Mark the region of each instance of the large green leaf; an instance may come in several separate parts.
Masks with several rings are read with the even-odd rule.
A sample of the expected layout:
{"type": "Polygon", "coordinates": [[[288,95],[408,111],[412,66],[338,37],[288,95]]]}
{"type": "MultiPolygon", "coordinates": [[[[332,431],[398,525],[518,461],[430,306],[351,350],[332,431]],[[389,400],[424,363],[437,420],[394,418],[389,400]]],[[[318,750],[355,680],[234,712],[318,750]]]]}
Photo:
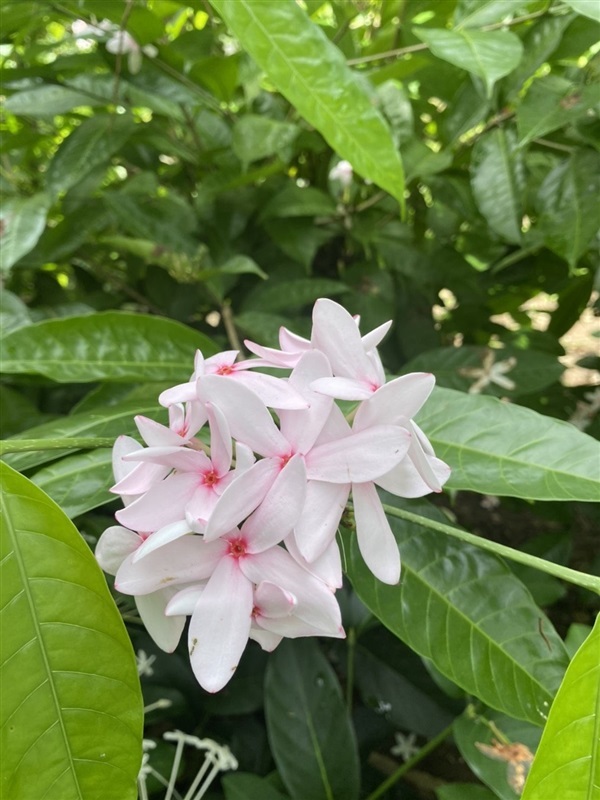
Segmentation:
{"type": "Polygon", "coordinates": [[[404,201],[404,182],[401,162],[384,119],[376,109],[364,84],[349,69],[341,52],[327,38],[319,26],[313,23],[296,2],[274,3],[269,0],[211,0],[213,5],[239,39],[242,45],[265,71],[278,89],[294,106],[303,117],[320,132],[341,157],[350,161],[356,171],[388,191],[403,207],[404,201]]]}
{"type": "Polygon", "coordinates": [[[4,203],[0,219],[0,224],[2,228],[2,246],[0,252],[0,272],[6,272],[24,255],[34,248],[45,227],[47,214],[52,201],[47,193],[40,193],[27,198],[21,198],[10,200],[4,203]]]}
{"type": "Polygon", "coordinates": [[[566,0],[567,4],[575,11],[580,14],[588,17],[600,23],[600,8],[594,0],[566,0]]]}
{"type": "Polygon", "coordinates": [[[430,438],[438,456],[451,465],[452,473],[448,486],[455,489],[465,489],[493,495],[507,495],[526,499],[598,501],[600,485],[598,470],[600,443],[565,422],[544,416],[526,408],[501,402],[495,398],[464,394],[450,389],[436,388],[416,419],[430,438]]]}
{"type": "Polygon", "coordinates": [[[271,656],[265,680],[265,708],[269,738],[274,759],[281,777],[294,800],[339,800],[355,800],[359,793],[358,755],[352,726],[345,708],[337,678],[315,641],[310,639],[285,640],[271,656]]]}
{"type": "Polygon", "coordinates": [[[488,32],[468,30],[458,30],[452,31],[441,29],[418,27],[413,30],[417,37],[427,44],[434,55],[475,75],[484,81],[489,95],[497,79],[509,74],[518,64],[524,52],[520,39],[513,33],[501,31],[488,32]]]}
{"type": "Polygon", "coordinates": [[[576,654],[568,669],[554,702],[523,794],[523,800],[545,800],[551,797],[563,800],[596,800],[600,795],[600,616],[593,630],[576,654]]]}
{"type": "Polygon", "coordinates": [[[573,119],[584,115],[588,110],[593,114],[592,106],[597,99],[597,86],[592,86],[580,88],[564,78],[551,74],[534,81],[522,102],[517,109],[517,126],[520,138],[519,145],[522,146],[533,140],[564,126],[573,119]]]}
{"type": "Polygon", "coordinates": [[[581,150],[574,153],[571,158],[558,165],[549,173],[538,191],[537,204],[540,213],[539,224],[545,235],[546,246],[567,260],[571,265],[575,265],[580,257],[586,250],[598,227],[600,184],[600,155],[593,150],[581,150]]]}
{"type": "Polygon", "coordinates": [[[86,106],[103,105],[106,101],[102,99],[97,99],[86,93],[58,85],[51,85],[47,84],[18,92],[9,97],[5,103],[5,109],[16,115],[39,116],[52,116],[66,112],[80,106],[86,106]]]}
{"type": "Polygon", "coordinates": [[[0,337],[6,335],[12,331],[30,324],[31,320],[29,310],[26,304],[16,294],[4,289],[0,295],[0,337]]]}
{"type": "Polygon", "coordinates": [[[2,500],[2,683],[2,797],[24,800],[56,799],[65,800],[104,800],[108,797],[131,800],[137,797],[136,779],[140,764],[143,714],[142,700],[133,651],[120,616],[109,593],[105,579],[83,539],[55,503],[29,481],[5,465],[0,465],[2,500]]]}
{"type": "Polygon", "coordinates": [[[478,27],[503,21],[528,5],[527,0],[459,0],[454,16],[455,25],[457,29],[478,27]]]}
{"type": "MultiPolygon", "coordinates": [[[[143,404],[140,400],[111,406],[105,409],[99,409],[61,418],[20,432],[14,439],[60,439],[68,437],[116,437],[123,434],[131,435],[137,432],[133,415],[140,414],[165,422],[166,411],[158,406],[156,401],[151,398],[143,404]]],[[[9,454],[3,458],[10,466],[20,471],[34,467],[68,454],[70,450],[41,450],[35,451],[9,454]]]]}
{"type": "Polygon", "coordinates": [[[233,774],[229,774],[224,777],[222,782],[226,800],[286,800],[286,796],[273,787],[265,778],[262,778],[255,774],[239,772],[233,774]]]}
{"type": "Polygon", "coordinates": [[[57,151],[49,166],[47,176],[49,190],[55,193],[67,190],[75,186],[89,173],[98,166],[108,161],[113,154],[118,151],[136,127],[130,115],[113,115],[100,115],[88,118],[65,139],[57,151]]]}
{"type": "Polygon", "coordinates": [[[525,183],[521,153],[516,148],[516,138],[512,132],[497,128],[479,138],[474,148],[471,166],[471,181],[474,197],[479,209],[493,230],[508,241],[518,244],[521,239],[522,211],[522,199],[525,183]]]}
{"type": "Polygon", "coordinates": [[[193,371],[194,352],[198,347],[206,356],[216,353],[216,346],[202,334],[174,321],[140,314],[106,312],[87,316],[45,321],[13,332],[3,340],[0,370],[5,373],[40,374],[59,382],[124,381],[185,381],[193,371]]]}
{"type": "Polygon", "coordinates": [[[69,456],[41,469],[33,476],[32,481],[61,506],[70,519],[116,499],[107,489],[113,483],[112,462],[112,454],[110,449],[100,448],[92,451],[69,456]]]}
{"type": "MultiPolygon", "coordinates": [[[[487,704],[508,714],[541,725],[568,661],[562,642],[543,613],[534,603],[528,591],[501,560],[472,546],[450,540],[420,525],[390,517],[390,523],[401,552],[403,567],[402,583],[394,586],[385,585],[373,577],[360,556],[355,535],[348,546],[348,575],[361,599],[381,622],[419,654],[431,660],[440,672],[462,688],[487,704]],[[544,638],[540,634],[540,620],[543,624],[544,638]]],[[[443,515],[431,506],[423,502],[410,504],[411,509],[425,517],[443,520],[443,515]]],[[[396,498],[386,495],[387,502],[396,498]]]]}

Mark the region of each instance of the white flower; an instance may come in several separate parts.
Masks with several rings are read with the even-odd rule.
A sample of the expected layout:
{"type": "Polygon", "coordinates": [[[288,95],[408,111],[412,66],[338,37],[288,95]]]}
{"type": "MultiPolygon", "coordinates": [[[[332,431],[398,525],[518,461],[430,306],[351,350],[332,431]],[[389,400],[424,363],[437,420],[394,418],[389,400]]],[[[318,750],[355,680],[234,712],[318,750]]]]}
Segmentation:
{"type": "Polygon", "coordinates": [[[406,762],[419,752],[419,748],[416,744],[416,733],[411,733],[407,735],[397,731],[395,734],[396,744],[390,749],[391,755],[399,756],[406,762]]]}
{"type": "Polygon", "coordinates": [[[351,185],[353,178],[353,169],[351,164],[346,160],[341,160],[329,171],[329,180],[338,180],[345,189],[351,185]]]}
{"type": "Polygon", "coordinates": [[[137,669],[139,677],[146,676],[152,676],[154,673],[152,665],[156,659],[155,655],[148,656],[144,650],[141,649],[137,651],[136,658],[137,669]]]}
{"type": "Polygon", "coordinates": [[[469,393],[474,394],[478,394],[489,385],[494,384],[506,390],[511,391],[515,389],[516,385],[514,381],[506,377],[506,373],[510,371],[515,367],[517,362],[516,358],[512,357],[502,361],[495,362],[495,352],[492,350],[488,350],[483,359],[482,367],[476,368],[461,368],[458,373],[465,377],[476,379],[469,389],[469,393]]]}

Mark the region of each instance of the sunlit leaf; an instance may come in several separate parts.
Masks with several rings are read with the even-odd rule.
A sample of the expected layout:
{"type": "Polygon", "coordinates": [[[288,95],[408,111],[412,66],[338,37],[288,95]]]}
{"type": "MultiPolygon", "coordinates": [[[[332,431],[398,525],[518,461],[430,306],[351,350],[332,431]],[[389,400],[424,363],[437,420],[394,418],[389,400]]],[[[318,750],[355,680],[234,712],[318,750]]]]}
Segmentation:
{"type": "Polygon", "coordinates": [[[29,481],[5,465],[0,465],[2,500],[2,750],[2,796],[30,800],[44,797],[65,800],[99,800],[111,796],[132,800],[137,797],[136,780],[141,760],[142,700],[133,651],[120,615],[111,597],[103,575],[83,539],[56,504],[29,481]]]}
{"type": "Polygon", "coordinates": [[[40,237],[45,227],[47,214],[51,204],[51,199],[47,193],[40,193],[27,198],[12,199],[4,203],[0,217],[1,246],[0,251],[0,272],[6,272],[23,256],[33,249],[40,237]]]}

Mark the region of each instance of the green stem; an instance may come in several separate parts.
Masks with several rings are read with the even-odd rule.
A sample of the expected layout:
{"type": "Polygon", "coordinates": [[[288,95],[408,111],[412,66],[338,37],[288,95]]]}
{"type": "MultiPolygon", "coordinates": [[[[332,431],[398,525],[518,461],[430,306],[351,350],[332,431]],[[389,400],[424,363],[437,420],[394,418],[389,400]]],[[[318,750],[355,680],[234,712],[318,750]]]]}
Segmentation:
{"type": "Polygon", "coordinates": [[[70,449],[88,449],[100,447],[113,447],[115,438],[97,437],[70,437],[72,438],[46,439],[22,439],[6,440],[0,441],[0,456],[12,453],[16,453],[28,451],[70,449]]]}
{"type": "Polygon", "coordinates": [[[600,594],[600,578],[595,576],[553,563],[541,558],[483,538],[446,524],[438,522],[406,510],[387,505],[383,505],[384,510],[388,514],[453,537],[524,565],[544,572],[571,583],[600,594]]]}
{"type": "Polygon", "coordinates": [[[415,766],[431,752],[437,748],[452,732],[453,728],[453,724],[451,724],[423,746],[416,754],[402,765],[393,773],[373,792],[367,798],[367,800],[375,800],[380,797],[409,771],[415,766]]]}
{"type": "Polygon", "coordinates": [[[346,704],[349,714],[352,710],[352,706],[354,686],[355,649],[356,641],[356,631],[354,627],[350,627],[348,631],[347,642],[347,663],[346,686],[346,704]]]}

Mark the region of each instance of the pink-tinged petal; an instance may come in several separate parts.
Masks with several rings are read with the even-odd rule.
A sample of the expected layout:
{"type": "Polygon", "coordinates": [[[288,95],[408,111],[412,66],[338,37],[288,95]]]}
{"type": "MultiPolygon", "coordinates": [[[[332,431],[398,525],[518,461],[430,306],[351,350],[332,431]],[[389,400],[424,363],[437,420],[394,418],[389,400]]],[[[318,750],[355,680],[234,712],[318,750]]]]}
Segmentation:
{"type": "Polygon", "coordinates": [[[193,473],[172,474],[151,488],[148,493],[140,497],[128,506],[116,512],[115,517],[119,523],[133,530],[142,531],[156,531],[166,525],[183,519],[185,515],[184,510],[186,505],[192,497],[198,483],[198,477],[193,473]]]}
{"type": "Polygon", "coordinates": [[[250,631],[249,638],[257,642],[264,651],[271,652],[279,645],[283,638],[283,637],[274,633],[262,629],[257,626],[253,625],[250,631]]]}
{"type": "Polygon", "coordinates": [[[150,553],[183,536],[191,533],[190,528],[185,520],[167,525],[155,532],[150,534],[133,554],[132,562],[136,563],[150,553]]]}
{"type": "Polygon", "coordinates": [[[363,336],[362,337],[362,341],[365,351],[368,352],[376,348],[387,334],[392,325],[392,320],[391,320],[384,323],[363,336]]]}
{"type": "MultiPolygon", "coordinates": [[[[384,489],[397,496],[407,498],[417,498],[429,494],[433,488],[425,482],[409,456],[407,456],[389,473],[376,479],[376,483],[384,489]]],[[[428,457],[428,462],[440,486],[446,482],[450,475],[451,471],[447,464],[435,457],[428,457]]]]}
{"type": "Polygon", "coordinates": [[[385,372],[383,366],[382,362],[377,350],[375,349],[367,353],[368,357],[372,363],[377,376],[377,381],[376,381],[378,388],[385,384],[386,380],[385,372]]]}
{"type": "Polygon", "coordinates": [[[206,412],[202,404],[198,401],[191,401],[184,404],[174,404],[169,407],[169,428],[187,441],[197,433],[206,421],[206,412]]]}
{"type": "Polygon", "coordinates": [[[254,593],[254,601],[255,615],[277,618],[285,617],[291,614],[297,605],[297,601],[294,595],[282,588],[268,581],[264,581],[259,584],[254,593]]]}
{"type": "Polygon", "coordinates": [[[340,408],[335,404],[333,404],[330,411],[328,418],[315,444],[320,445],[343,438],[351,434],[352,430],[340,408]]]}
{"type": "Polygon", "coordinates": [[[234,378],[256,394],[266,406],[276,409],[302,409],[307,407],[307,403],[288,383],[285,379],[250,371],[240,371],[233,374],[234,378]]]}
{"type": "Polygon", "coordinates": [[[254,511],[263,500],[279,474],[280,468],[278,460],[265,459],[258,462],[233,480],[220,497],[210,517],[205,534],[205,540],[211,541],[227,533],[254,511]]]}
{"type": "Polygon", "coordinates": [[[115,481],[120,481],[124,478],[135,468],[135,464],[130,464],[123,460],[124,456],[134,453],[143,449],[142,445],[131,437],[123,435],[117,438],[113,446],[112,455],[112,464],[115,481]]]}
{"type": "Polygon", "coordinates": [[[301,352],[286,353],[276,349],[261,346],[248,340],[244,340],[245,345],[248,350],[258,356],[263,363],[263,366],[269,366],[277,368],[285,368],[292,369],[297,363],[301,355],[301,352]]]}
{"type": "Polygon", "coordinates": [[[303,457],[295,454],[277,476],[268,492],[256,511],[245,522],[241,531],[248,544],[248,552],[258,553],[280,542],[293,528],[300,516],[305,502],[307,480],[303,457]]]}
{"type": "Polygon", "coordinates": [[[195,532],[205,533],[207,523],[219,499],[219,494],[215,490],[215,486],[199,485],[185,510],[186,517],[195,532]]]}
{"type": "Polygon", "coordinates": [[[324,378],[314,381],[311,387],[314,391],[330,397],[342,400],[355,401],[362,401],[371,397],[378,386],[351,378],[337,377],[331,378],[324,378]]]}
{"type": "Polygon", "coordinates": [[[432,463],[433,455],[433,450],[426,436],[416,424],[411,421],[411,424],[414,435],[412,436],[411,445],[408,451],[408,457],[413,463],[422,478],[432,491],[440,492],[443,484],[449,476],[449,467],[447,474],[444,470],[439,477],[434,468],[432,463]]]}
{"type": "Polygon", "coordinates": [[[293,615],[316,628],[324,635],[338,636],[341,626],[341,612],[333,593],[323,582],[309,573],[296,563],[290,554],[280,547],[276,546],[262,553],[239,559],[241,570],[252,583],[259,584],[263,581],[269,581],[284,588],[295,596],[298,603],[293,615]]]}
{"type": "Polygon", "coordinates": [[[398,584],[400,577],[400,556],[397,543],[394,537],[375,487],[371,482],[361,484],[354,484],[352,490],[358,543],[361,554],[367,566],[378,579],[387,584],[398,584]]]}
{"type": "Polygon", "coordinates": [[[252,584],[243,575],[235,558],[224,558],[219,564],[200,597],[190,621],[188,640],[192,668],[200,685],[207,691],[213,693],[223,688],[233,676],[249,638],[253,600],[252,584]]]}
{"type": "Polygon", "coordinates": [[[211,460],[201,451],[180,446],[152,446],[123,457],[125,462],[131,461],[158,464],[185,472],[199,472],[212,469],[211,460]]]}
{"type": "Polygon", "coordinates": [[[352,316],[339,304],[329,299],[322,298],[316,301],[313,310],[313,324],[311,340],[313,347],[325,353],[330,361],[334,376],[351,378],[367,382],[375,382],[376,376],[372,364],[366,354],[358,328],[352,316]]]}
{"type": "Polygon", "coordinates": [[[196,379],[186,383],[177,385],[162,392],[159,396],[158,401],[163,407],[168,407],[176,403],[183,403],[197,400],[196,379]]]}
{"type": "Polygon", "coordinates": [[[156,550],[141,561],[134,564],[132,556],[128,557],[118,570],[115,581],[115,588],[122,593],[136,595],[147,594],[174,585],[197,582],[209,578],[228,550],[228,543],[222,540],[206,544],[200,536],[184,536],[170,544],[166,551],[156,550]]]}
{"type": "Polygon", "coordinates": [[[176,649],[185,626],[186,616],[174,616],[166,617],[165,612],[166,606],[174,591],[173,589],[166,589],[149,594],[136,597],[135,600],[138,611],[143,623],[154,642],[164,651],[170,653],[176,649]]]}
{"type": "Polygon", "coordinates": [[[198,391],[203,401],[212,403],[220,408],[228,422],[232,437],[247,445],[255,452],[265,456],[286,456],[289,452],[289,445],[278,429],[265,405],[256,394],[234,378],[209,375],[198,380],[198,391]]]}
{"type": "Polygon", "coordinates": [[[296,638],[312,636],[327,636],[333,638],[345,638],[345,633],[341,624],[335,629],[331,628],[327,632],[306,622],[294,614],[284,618],[276,618],[260,617],[256,619],[257,626],[259,626],[273,635],[275,634],[287,638],[296,638]]]}
{"type": "Polygon", "coordinates": [[[353,426],[354,430],[361,430],[375,424],[402,424],[402,420],[411,418],[418,412],[429,396],[435,384],[435,377],[428,373],[412,373],[393,380],[378,389],[366,402],[362,403],[357,411],[353,426]]]}
{"type": "Polygon", "coordinates": [[[249,469],[256,461],[253,451],[247,446],[237,441],[235,445],[236,460],[235,469],[236,473],[240,473],[249,469]]]}
{"type": "Polygon", "coordinates": [[[219,370],[233,366],[239,353],[239,350],[231,350],[227,351],[223,351],[214,355],[205,360],[203,374],[218,374],[219,370]]]}
{"type": "Polygon", "coordinates": [[[205,360],[201,350],[197,349],[195,354],[194,361],[194,372],[191,379],[193,381],[195,381],[197,377],[204,374],[205,370],[205,360]]]}
{"type": "MultiPolygon", "coordinates": [[[[142,463],[132,464],[133,469],[113,486],[109,491],[122,496],[138,496],[143,494],[149,490],[153,486],[160,483],[170,472],[172,468],[160,464],[142,463]]],[[[132,502],[123,497],[124,504],[128,505],[132,502]]]]}
{"type": "Polygon", "coordinates": [[[308,479],[344,484],[350,482],[362,483],[373,479],[391,470],[407,453],[411,437],[407,430],[398,426],[384,425],[376,425],[366,430],[355,433],[342,439],[313,448],[305,458],[308,479]]]}
{"type": "Polygon", "coordinates": [[[209,419],[211,438],[210,444],[211,452],[211,460],[216,472],[219,476],[224,475],[230,468],[232,456],[232,444],[230,431],[225,416],[217,406],[207,403],[206,408],[209,419]]]}
{"type": "Polygon", "coordinates": [[[96,545],[95,552],[95,556],[101,568],[107,573],[115,576],[119,568],[125,559],[136,551],[142,543],[142,538],[136,533],[120,526],[112,526],[103,532],[96,545]]]}
{"type": "Polygon", "coordinates": [[[326,397],[313,391],[310,387],[312,383],[320,378],[331,376],[331,369],[326,357],[318,351],[305,352],[289,377],[289,383],[308,404],[308,409],[294,411],[279,410],[280,429],[282,433],[292,446],[294,452],[306,453],[314,444],[328,418],[333,402],[332,398],[326,397]]]}
{"type": "Polygon", "coordinates": [[[301,554],[296,543],[294,535],[289,535],[285,541],[286,548],[296,562],[313,575],[321,580],[333,591],[341,587],[343,582],[341,558],[339,548],[336,541],[332,540],[321,555],[312,562],[308,562],[301,554]]]}
{"type": "Polygon", "coordinates": [[[307,493],[304,508],[294,530],[294,537],[302,557],[310,563],[323,554],[335,536],[343,512],[347,502],[350,490],[350,483],[344,484],[336,484],[310,480],[307,485],[307,493]]]}
{"type": "Polygon", "coordinates": [[[149,447],[179,446],[185,444],[186,440],[169,428],[153,420],[141,415],[138,415],[133,418],[141,436],[149,447]]]}
{"type": "Polygon", "coordinates": [[[282,326],[279,330],[279,340],[280,346],[283,351],[294,352],[304,352],[312,348],[311,342],[308,340],[294,333],[288,329],[282,326]]]}
{"type": "Polygon", "coordinates": [[[165,610],[166,616],[175,616],[180,615],[187,616],[191,616],[202,593],[206,585],[205,583],[189,586],[175,593],[170,600],[165,610]]]}

